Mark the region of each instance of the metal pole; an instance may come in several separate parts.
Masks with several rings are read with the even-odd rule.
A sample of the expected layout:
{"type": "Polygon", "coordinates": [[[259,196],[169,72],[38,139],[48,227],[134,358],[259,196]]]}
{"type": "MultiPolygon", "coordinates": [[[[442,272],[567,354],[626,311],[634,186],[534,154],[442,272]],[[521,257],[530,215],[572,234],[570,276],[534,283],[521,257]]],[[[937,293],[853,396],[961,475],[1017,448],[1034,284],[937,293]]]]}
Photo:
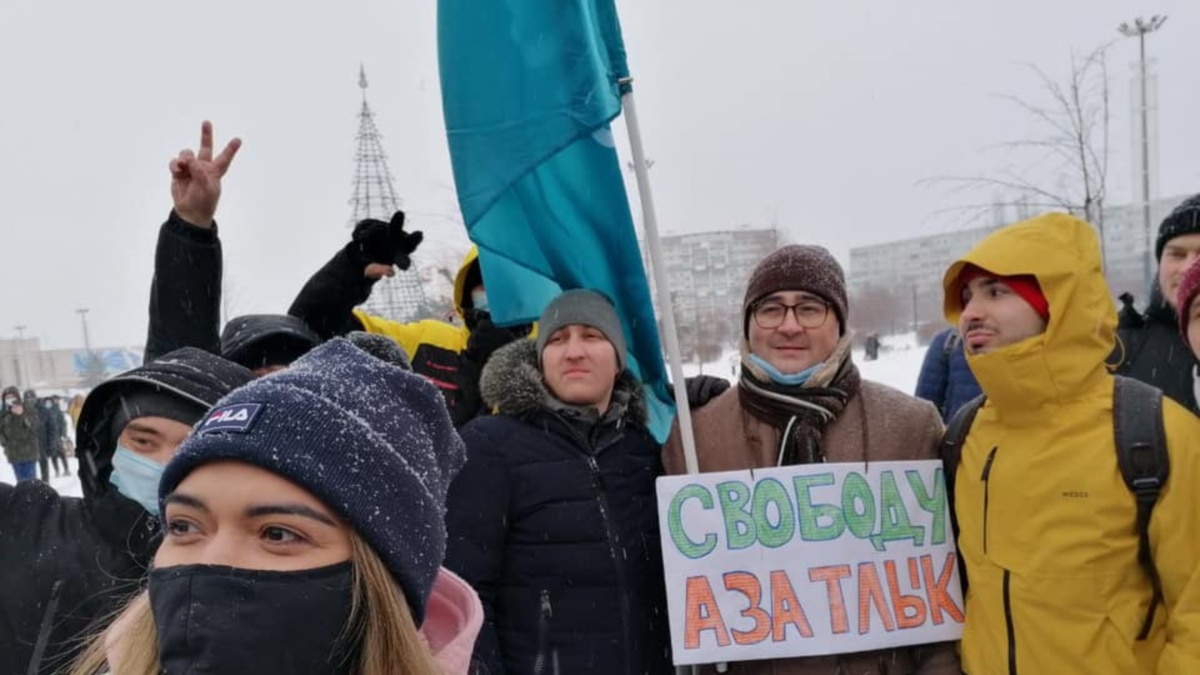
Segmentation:
{"type": "Polygon", "coordinates": [[[18,334],[18,339],[16,344],[17,360],[17,387],[23,389],[27,387],[26,381],[33,379],[28,377],[28,370],[25,363],[24,356],[24,332],[28,327],[25,325],[18,325],[13,328],[18,334]]]}
{"type": "Polygon", "coordinates": [[[82,331],[83,335],[85,352],[90,355],[91,351],[90,340],[87,321],[87,314],[89,310],[86,308],[81,308],[75,311],[81,316],[82,331]]]}
{"type": "Polygon", "coordinates": [[[1141,135],[1143,216],[1145,233],[1144,281],[1147,292],[1152,289],[1154,281],[1153,262],[1151,210],[1150,197],[1150,169],[1148,115],[1149,104],[1148,97],[1148,76],[1145,40],[1146,35],[1159,29],[1168,18],[1164,15],[1154,15],[1148,20],[1139,17],[1131,23],[1127,22],[1118,26],[1118,32],[1127,37],[1137,36],[1139,40],[1139,61],[1141,105],[1140,115],[1141,119],[1141,135]]]}
{"type": "Polygon", "coordinates": [[[663,323],[663,336],[670,363],[670,371],[674,387],[681,440],[687,472],[693,474],[699,472],[695,443],[682,366],[682,359],[673,307],[665,269],[652,193],[648,179],[648,170],[633,91],[622,94],[622,99],[642,210],[646,244],[649,251],[663,323]]]}
{"type": "Polygon", "coordinates": [[[1141,133],[1143,217],[1144,222],[1146,249],[1146,255],[1144,261],[1144,286],[1149,294],[1153,282],[1153,265],[1152,230],[1150,196],[1150,173],[1148,121],[1148,100],[1147,71],[1145,41],[1146,31],[1139,31],[1140,53],[1141,133]]]}

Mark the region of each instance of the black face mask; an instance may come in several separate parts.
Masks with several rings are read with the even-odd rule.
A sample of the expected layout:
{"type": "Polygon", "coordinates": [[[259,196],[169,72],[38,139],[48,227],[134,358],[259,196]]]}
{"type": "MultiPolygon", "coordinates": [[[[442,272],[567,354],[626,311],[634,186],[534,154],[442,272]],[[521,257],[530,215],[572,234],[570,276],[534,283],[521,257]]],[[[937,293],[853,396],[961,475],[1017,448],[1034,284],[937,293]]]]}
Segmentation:
{"type": "Polygon", "coordinates": [[[186,565],[151,570],[147,589],[158,634],[158,652],[163,675],[231,675],[271,673],[281,675],[348,675],[355,670],[357,650],[343,642],[352,596],[352,563],[346,562],[332,566],[295,572],[259,571],[211,565],[186,565]]]}

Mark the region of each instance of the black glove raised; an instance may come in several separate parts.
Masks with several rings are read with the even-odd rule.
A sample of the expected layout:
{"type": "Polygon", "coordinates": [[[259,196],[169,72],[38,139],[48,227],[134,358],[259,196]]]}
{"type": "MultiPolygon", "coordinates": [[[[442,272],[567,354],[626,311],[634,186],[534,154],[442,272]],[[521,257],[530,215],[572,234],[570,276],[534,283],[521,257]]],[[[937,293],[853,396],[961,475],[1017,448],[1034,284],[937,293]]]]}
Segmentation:
{"type": "Polygon", "coordinates": [[[729,382],[723,378],[703,375],[685,378],[685,387],[687,394],[689,409],[696,409],[702,407],[712,399],[726,391],[731,386],[729,382]]]}
{"type": "Polygon", "coordinates": [[[355,245],[357,254],[364,266],[369,263],[392,264],[405,271],[411,267],[411,255],[423,240],[423,233],[419,231],[408,233],[404,232],[405,213],[397,210],[389,223],[374,219],[365,219],[357,223],[352,234],[352,241],[355,245]]]}

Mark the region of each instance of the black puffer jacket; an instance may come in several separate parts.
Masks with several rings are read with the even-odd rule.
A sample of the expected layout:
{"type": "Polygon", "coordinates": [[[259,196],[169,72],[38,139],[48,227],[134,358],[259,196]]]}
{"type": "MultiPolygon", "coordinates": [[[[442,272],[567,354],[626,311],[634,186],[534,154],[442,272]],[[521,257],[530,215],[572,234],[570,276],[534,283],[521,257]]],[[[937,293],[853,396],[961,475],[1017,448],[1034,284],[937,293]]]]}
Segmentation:
{"type": "Polygon", "coordinates": [[[1139,322],[1126,317],[1118,331],[1118,344],[1110,363],[1117,363],[1115,373],[1141,381],[1161,389],[1167,396],[1196,413],[1200,413],[1194,392],[1193,369],[1196,363],[1193,353],[1180,334],[1176,312],[1163,299],[1157,287],[1151,297],[1151,305],[1139,322]]]}
{"type": "Polygon", "coordinates": [[[138,589],[157,542],[157,522],[137,503],[125,497],[109,484],[116,439],[111,425],[124,390],[153,387],[197,404],[197,418],[223,395],[253,378],[249,371],[210,354],[188,347],[102,383],[87,397],[77,429],[79,468],[84,498],[62,497],[45,483],[34,481],[15,486],[0,483],[0,673],[16,675],[61,673],[89,633],[138,589]]]}
{"type": "Polygon", "coordinates": [[[609,414],[592,426],[553,409],[537,368],[535,343],[523,339],[496,352],[484,370],[480,386],[485,402],[498,408],[499,415],[477,418],[460,430],[468,450],[468,463],[452,486],[448,500],[449,541],[446,565],[473,584],[484,603],[486,618],[474,655],[492,675],[503,673],[670,673],[669,642],[654,483],[662,471],[659,446],[644,428],[645,412],[638,383],[627,373],[621,374],[609,414]]]}

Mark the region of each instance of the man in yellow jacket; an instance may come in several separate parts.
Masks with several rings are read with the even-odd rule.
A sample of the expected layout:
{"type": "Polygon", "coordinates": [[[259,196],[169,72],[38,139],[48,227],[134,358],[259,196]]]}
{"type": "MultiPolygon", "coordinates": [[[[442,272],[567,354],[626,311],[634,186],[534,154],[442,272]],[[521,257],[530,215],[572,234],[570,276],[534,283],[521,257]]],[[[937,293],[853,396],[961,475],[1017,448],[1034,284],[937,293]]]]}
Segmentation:
{"type": "Polygon", "coordinates": [[[959,526],[958,543],[969,581],[962,651],[964,671],[971,675],[1200,673],[1200,428],[1200,422],[1186,409],[1164,397],[1162,415],[1171,472],[1151,516],[1149,531],[1152,556],[1161,581],[1163,600],[1145,639],[1138,639],[1152,599],[1152,583],[1139,565],[1135,501],[1118,468],[1113,415],[1114,380],[1104,365],[1113,348],[1117,319],[1111,295],[1102,274],[1099,243],[1091,225],[1065,214],[1048,214],[996,231],[948,269],[944,278],[946,318],[961,328],[970,366],[988,399],[969,428],[956,474],[954,504],[959,526]]]}

